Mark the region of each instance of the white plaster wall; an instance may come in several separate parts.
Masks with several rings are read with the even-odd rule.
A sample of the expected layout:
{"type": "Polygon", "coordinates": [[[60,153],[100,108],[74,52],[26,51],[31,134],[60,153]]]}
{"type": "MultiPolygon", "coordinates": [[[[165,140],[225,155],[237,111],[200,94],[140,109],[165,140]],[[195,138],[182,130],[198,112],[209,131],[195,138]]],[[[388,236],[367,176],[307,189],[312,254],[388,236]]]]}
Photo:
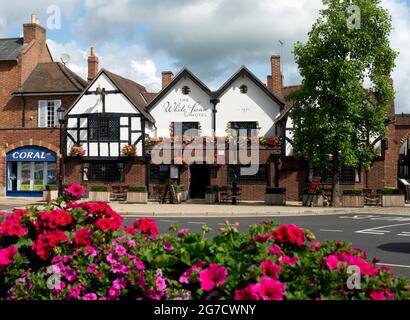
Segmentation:
{"type": "Polygon", "coordinates": [[[275,102],[259,87],[251,80],[247,77],[240,77],[221,95],[220,102],[217,107],[217,136],[225,136],[227,133],[228,123],[235,121],[256,121],[262,129],[258,132],[260,136],[268,136],[275,135],[275,129],[274,120],[280,112],[280,106],[275,102]],[[245,94],[240,93],[240,87],[245,84],[248,88],[248,92],[245,94]]]}
{"type": "Polygon", "coordinates": [[[211,135],[212,131],[212,104],[210,103],[211,97],[205,92],[194,82],[191,79],[187,78],[179,81],[175,85],[151,110],[150,113],[156,121],[155,125],[157,129],[149,125],[146,125],[147,133],[154,137],[169,137],[171,133],[169,129],[172,122],[200,122],[202,131],[202,135],[211,135]],[[176,105],[180,111],[175,111],[167,112],[165,107],[169,104],[172,106],[176,105]],[[191,90],[190,95],[182,95],[182,89],[184,86],[188,86],[191,90]],[[195,106],[194,111],[192,111],[194,106],[195,106]]]}
{"type": "MultiPolygon", "coordinates": [[[[293,128],[293,122],[291,118],[289,116],[286,123],[286,138],[292,140],[293,140],[294,135],[292,130],[293,128]]],[[[291,143],[287,140],[286,141],[286,156],[293,156],[293,153],[294,149],[291,143]]]]}
{"type": "MultiPolygon", "coordinates": [[[[69,113],[69,115],[88,114],[98,113],[102,113],[102,102],[101,95],[84,95],[76,104],[69,113]]],[[[136,109],[123,94],[110,94],[106,96],[106,113],[140,113],[136,109]]],[[[107,91],[112,90],[116,90],[118,89],[108,78],[103,72],[94,83],[89,90],[91,92],[95,92],[98,87],[107,89],[107,91]]]]}

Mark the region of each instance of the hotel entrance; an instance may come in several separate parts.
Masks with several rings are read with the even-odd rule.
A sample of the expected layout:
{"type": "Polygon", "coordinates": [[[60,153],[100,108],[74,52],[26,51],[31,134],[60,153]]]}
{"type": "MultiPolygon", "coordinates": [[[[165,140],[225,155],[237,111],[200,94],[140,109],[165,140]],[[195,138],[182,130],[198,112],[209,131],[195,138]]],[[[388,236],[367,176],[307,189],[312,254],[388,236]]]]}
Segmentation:
{"type": "Polygon", "coordinates": [[[206,189],[210,184],[210,166],[206,165],[199,165],[195,164],[190,167],[190,199],[205,199],[206,189]]]}
{"type": "Polygon", "coordinates": [[[47,184],[56,184],[56,154],[53,152],[47,149],[39,147],[24,147],[11,151],[7,156],[7,196],[22,197],[41,197],[47,184]]]}

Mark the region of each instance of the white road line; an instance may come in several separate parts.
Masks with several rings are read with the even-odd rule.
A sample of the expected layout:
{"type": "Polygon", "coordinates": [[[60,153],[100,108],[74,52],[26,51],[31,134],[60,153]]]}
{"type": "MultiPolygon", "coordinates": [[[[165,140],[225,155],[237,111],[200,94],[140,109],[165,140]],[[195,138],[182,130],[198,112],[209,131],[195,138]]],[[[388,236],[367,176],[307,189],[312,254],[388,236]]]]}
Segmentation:
{"type": "Polygon", "coordinates": [[[403,224],[399,224],[384,226],[372,228],[357,231],[354,233],[375,234],[382,234],[389,233],[392,231],[382,230],[383,229],[397,227],[401,226],[405,226],[410,225],[410,223],[405,223],[403,224]]]}
{"type": "Polygon", "coordinates": [[[334,232],[341,233],[345,231],[341,230],[334,230],[320,229],[321,232],[334,232]]]}
{"type": "Polygon", "coordinates": [[[169,220],[160,220],[160,222],[173,223],[177,223],[177,221],[169,220]]]}
{"type": "Polygon", "coordinates": [[[398,234],[398,236],[410,237],[410,234],[398,234]]]}
{"type": "Polygon", "coordinates": [[[188,224],[199,225],[207,225],[207,223],[205,222],[188,222],[188,224]]]}
{"type": "Polygon", "coordinates": [[[392,267],[403,268],[410,268],[410,266],[408,265],[399,265],[395,264],[381,263],[377,263],[377,265],[382,266],[392,267]]]}

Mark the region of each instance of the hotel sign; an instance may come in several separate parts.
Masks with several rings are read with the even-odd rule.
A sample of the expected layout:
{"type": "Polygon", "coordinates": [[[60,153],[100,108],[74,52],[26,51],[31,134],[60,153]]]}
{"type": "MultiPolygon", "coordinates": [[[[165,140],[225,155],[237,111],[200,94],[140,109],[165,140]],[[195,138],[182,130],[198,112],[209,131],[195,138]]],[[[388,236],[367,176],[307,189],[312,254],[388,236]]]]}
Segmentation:
{"type": "Polygon", "coordinates": [[[208,116],[207,111],[199,104],[202,102],[190,102],[189,99],[179,99],[181,100],[172,102],[170,101],[166,101],[163,106],[163,109],[166,114],[180,114],[187,118],[204,118],[208,116]]]}
{"type": "Polygon", "coordinates": [[[7,161],[16,162],[56,162],[56,154],[47,149],[38,147],[29,147],[25,148],[21,148],[11,151],[7,156],[7,161]]]}

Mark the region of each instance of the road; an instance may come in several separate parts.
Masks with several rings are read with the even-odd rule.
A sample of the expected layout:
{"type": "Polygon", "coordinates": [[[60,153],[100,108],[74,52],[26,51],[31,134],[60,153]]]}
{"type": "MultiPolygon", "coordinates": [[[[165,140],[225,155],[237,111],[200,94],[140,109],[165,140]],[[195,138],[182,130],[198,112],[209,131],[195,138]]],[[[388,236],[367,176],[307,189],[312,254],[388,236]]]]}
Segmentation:
{"type": "MultiPolygon", "coordinates": [[[[318,241],[335,240],[344,240],[352,243],[355,247],[359,247],[365,250],[371,258],[377,257],[382,265],[386,265],[392,267],[396,275],[410,279],[410,216],[361,214],[359,215],[303,216],[295,217],[279,217],[271,218],[282,224],[287,224],[291,223],[296,224],[303,228],[309,229],[314,232],[318,241]]],[[[218,228],[224,225],[224,218],[155,218],[161,233],[165,233],[172,224],[177,224],[183,228],[188,228],[193,232],[201,232],[201,226],[206,224],[213,229],[209,236],[215,236],[218,232],[218,228]]],[[[231,218],[230,223],[240,221],[240,231],[248,231],[248,226],[268,219],[254,217],[256,218],[239,218],[235,219],[231,218]]],[[[137,218],[126,218],[125,224],[130,224],[137,218]]]]}

